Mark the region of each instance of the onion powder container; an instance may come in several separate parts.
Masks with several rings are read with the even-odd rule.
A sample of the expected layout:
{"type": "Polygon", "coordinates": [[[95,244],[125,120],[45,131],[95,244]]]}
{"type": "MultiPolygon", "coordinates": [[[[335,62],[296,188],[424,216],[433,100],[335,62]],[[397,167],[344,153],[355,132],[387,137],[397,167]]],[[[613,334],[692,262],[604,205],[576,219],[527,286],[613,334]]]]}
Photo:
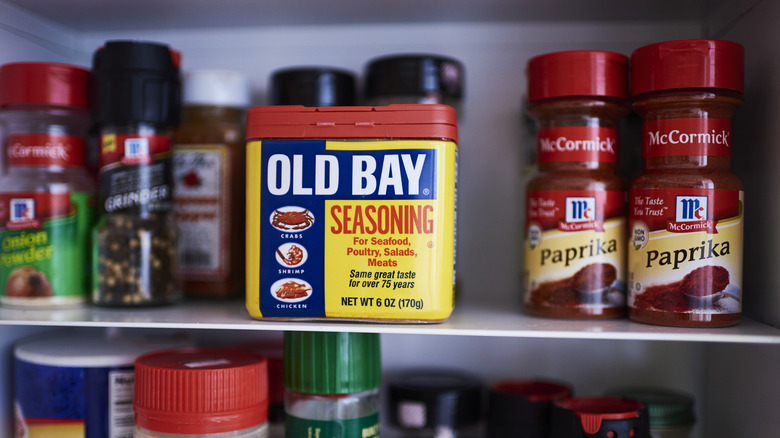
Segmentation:
{"type": "Polygon", "coordinates": [[[447,105],[406,104],[381,107],[323,107],[283,106],[257,107],[249,110],[247,124],[247,279],[246,306],[254,318],[301,319],[377,320],[392,322],[432,322],[445,320],[452,312],[455,269],[455,238],[457,131],[455,111],[447,105]]]}

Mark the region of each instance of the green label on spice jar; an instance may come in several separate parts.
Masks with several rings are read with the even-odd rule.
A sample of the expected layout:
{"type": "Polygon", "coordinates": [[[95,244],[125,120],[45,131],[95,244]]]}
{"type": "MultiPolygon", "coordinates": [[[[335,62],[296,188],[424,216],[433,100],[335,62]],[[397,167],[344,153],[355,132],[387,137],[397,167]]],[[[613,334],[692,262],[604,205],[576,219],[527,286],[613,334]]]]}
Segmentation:
{"type": "Polygon", "coordinates": [[[88,290],[89,269],[88,260],[88,240],[94,212],[94,198],[92,194],[80,192],[64,193],[26,192],[0,193],[0,289],[3,302],[9,304],[22,304],[32,298],[55,303],[72,300],[82,300],[88,290]]]}
{"type": "Polygon", "coordinates": [[[286,415],[286,438],[377,438],[380,436],[379,431],[379,417],[378,413],[363,417],[350,419],[328,420],[313,420],[286,415]]]}

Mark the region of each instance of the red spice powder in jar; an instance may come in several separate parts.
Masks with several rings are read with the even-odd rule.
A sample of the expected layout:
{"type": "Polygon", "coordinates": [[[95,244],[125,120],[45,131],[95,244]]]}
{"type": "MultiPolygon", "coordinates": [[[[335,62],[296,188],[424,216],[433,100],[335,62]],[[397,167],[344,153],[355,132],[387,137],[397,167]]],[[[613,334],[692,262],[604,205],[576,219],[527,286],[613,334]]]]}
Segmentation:
{"type": "Polygon", "coordinates": [[[644,323],[674,326],[703,327],[729,326],[738,323],[741,313],[742,233],[743,194],[741,181],[730,171],[732,143],[730,118],[734,110],[742,104],[744,49],[739,44],[718,40],[686,40],[655,44],[637,49],[632,56],[632,85],[633,107],[643,118],[643,173],[633,181],[629,196],[629,317],[644,323]],[[729,285],[732,292],[693,304],[697,299],[724,290],[729,285]]]}
{"type": "Polygon", "coordinates": [[[620,119],[628,113],[627,57],[617,53],[598,51],[569,51],[544,54],[531,59],[527,68],[529,113],[537,122],[538,173],[527,183],[524,254],[525,290],[525,309],[530,314],[554,318],[599,319],[621,317],[625,312],[625,182],[617,175],[618,127],[620,119]],[[597,269],[610,264],[614,269],[597,269]]]}

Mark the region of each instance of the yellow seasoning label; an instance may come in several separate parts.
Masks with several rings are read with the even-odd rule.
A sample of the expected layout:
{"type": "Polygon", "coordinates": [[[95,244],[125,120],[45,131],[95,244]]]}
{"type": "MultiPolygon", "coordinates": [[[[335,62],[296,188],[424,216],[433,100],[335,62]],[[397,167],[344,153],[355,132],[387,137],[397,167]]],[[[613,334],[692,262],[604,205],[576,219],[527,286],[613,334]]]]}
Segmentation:
{"type": "Polygon", "coordinates": [[[635,189],[631,191],[628,268],[630,292],[628,305],[633,309],[650,312],[684,314],[692,319],[707,321],[713,315],[737,314],[741,313],[743,209],[743,192],[736,190],[710,189],[674,189],[635,189]]]}
{"type": "Polygon", "coordinates": [[[446,319],[452,311],[453,304],[456,177],[457,148],[454,142],[437,140],[359,141],[292,140],[265,140],[248,143],[247,202],[247,308],[253,317],[366,319],[434,321],[446,319]]]}

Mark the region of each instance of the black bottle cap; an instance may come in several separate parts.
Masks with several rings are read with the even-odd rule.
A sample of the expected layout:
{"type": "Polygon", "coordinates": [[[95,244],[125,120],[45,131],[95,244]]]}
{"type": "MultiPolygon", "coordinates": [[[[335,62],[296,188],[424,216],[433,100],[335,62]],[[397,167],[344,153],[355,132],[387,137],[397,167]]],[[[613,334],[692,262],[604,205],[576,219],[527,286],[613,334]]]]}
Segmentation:
{"type": "Polygon", "coordinates": [[[294,68],[279,70],[272,74],[270,87],[271,91],[270,105],[300,105],[312,107],[331,106],[352,106],[356,104],[355,93],[356,83],[354,75],[347,71],[324,67],[308,67],[304,68],[294,68]]]}
{"type": "Polygon", "coordinates": [[[430,93],[437,92],[448,98],[460,99],[463,95],[464,67],[458,60],[437,55],[413,54],[411,55],[396,55],[377,58],[369,62],[366,71],[366,98],[381,96],[406,95],[424,95],[430,93]]]}
{"type": "Polygon", "coordinates": [[[166,45],[157,43],[136,41],[109,41],[96,51],[93,57],[92,106],[93,118],[96,123],[120,123],[139,122],[163,124],[174,126],[179,122],[181,102],[181,87],[179,71],[180,54],[166,45]]]}
{"type": "Polygon", "coordinates": [[[544,438],[549,436],[550,412],[554,403],[564,399],[570,397],[572,392],[568,384],[544,380],[506,380],[495,383],[490,389],[488,398],[487,429],[487,438],[495,438],[509,436],[515,436],[521,438],[544,438]]]}
{"type": "Polygon", "coordinates": [[[390,423],[397,427],[408,429],[434,428],[438,426],[457,428],[477,424],[482,418],[482,399],[483,385],[481,380],[474,376],[459,371],[442,369],[414,369],[391,376],[388,381],[390,423]]]}

